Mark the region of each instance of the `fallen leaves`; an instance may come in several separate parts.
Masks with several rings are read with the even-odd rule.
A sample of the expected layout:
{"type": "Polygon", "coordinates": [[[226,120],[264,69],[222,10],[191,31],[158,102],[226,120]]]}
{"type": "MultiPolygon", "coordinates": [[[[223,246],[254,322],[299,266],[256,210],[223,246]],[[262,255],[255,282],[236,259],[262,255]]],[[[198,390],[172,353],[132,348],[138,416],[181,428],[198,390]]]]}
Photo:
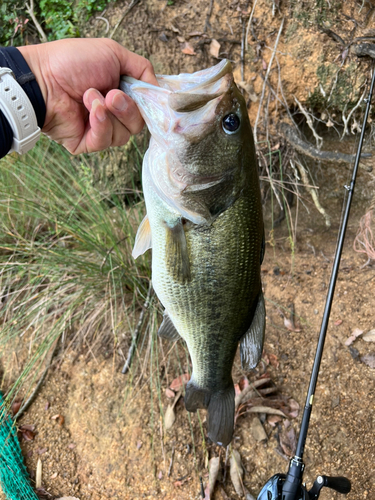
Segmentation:
{"type": "Polygon", "coordinates": [[[210,459],[209,464],[209,481],[204,492],[205,494],[204,500],[210,500],[213,493],[214,489],[218,476],[220,468],[220,457],[214,457],[210,459]]]}
{"type": "Polygon", "coordinates": [[[371,369],[375,369],[375,353],[370,353],[365,355],[360,358],[361,362],[365,364],[371,368],[371,369]]]}
{"type": "Polygon", "coordinates": [[[221,45],[216,39],[212,39],[212,40],[209,47],[209,54],[215,58],[219,58],[219,53],[221,45]]]}
{"type": "Polygon", "coordinates": [[[367,342],[375,342],[375,329],[372,329],[364,335],[362,337],[363,340],[367,342]]]}
{"type": "Polygon", "coordinates": [[[57,423],[61,426],[63,425],[65,420],[64,416],[61,415],[61,414],[57,414],[53,416],[52,415],[51,420],[56,420],[57,423]]]}
{"type": "Polygon", "coordinates": [[[345,345],[348,346],[350,346],[356,339],[358,337],[363,334],[363,330],[361,330],[357,328],[355,328],[349,338],[345,341],[345,345]]]}
{"type": "Polygon", "coordinates": [[[182,393],[182,392],[181,388],[178,393],[176,395],[174,400],[172,404],[169,404],[166,410],[164,417],[164,421],[165,429],[168,430],[172,427],[176,419],[175,414],[174,408],[182,393]]]}
{"type": "Polygon", "coordinates": [[[189,55],[197,55],[192,45],[187,42],[185,42],[182,49],[182,53],[189,55]]]}
{"type": "Polygon", "coordinates": [[[26,441],[32,441],[34,438],[36,434],[34,425],[23,424],[18,427],[18,430],[21,435],[21,438],[25,440],[26,441]]]}
{"type": "Polygon", "coordinates": [[[187,383],[190,379],[190,375],[188,373],[184,373],[186,374],[181,375],[173,380],[169,387],[172,390],[176,392],[183,388],[187,383]]]}
{"type": "Polygon", "coordinates": [[[243,480],[242,482],[243,474],[243,469],[241,460],[239,452],[236,450],[232,450],[230,461],[230,477],[235,490],[237,494],[242,497],[244,493],[243,486],[243,480]]]}

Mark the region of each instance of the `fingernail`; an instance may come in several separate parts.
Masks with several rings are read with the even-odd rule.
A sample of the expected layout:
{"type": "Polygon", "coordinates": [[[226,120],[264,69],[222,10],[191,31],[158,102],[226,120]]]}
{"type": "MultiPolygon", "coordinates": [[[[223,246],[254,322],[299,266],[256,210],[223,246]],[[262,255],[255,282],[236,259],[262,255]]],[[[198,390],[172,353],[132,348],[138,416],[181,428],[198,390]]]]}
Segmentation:
{"type": "Polygon", "coordinates": [[[106,115],[104,107],[101,104],[99,100],[100,99],[95,99],[92,104],[92,108],[97,119],[101,122],[102,122],[106,119],[106,115]]]}
{"type": "Polygon", "coordinates": [[[127,107],[127,103],[125,98],[122,94],[118,93],[113,97],[112,102],[112,104],[114,108],[118,111],[123,111],[127,107]]]}

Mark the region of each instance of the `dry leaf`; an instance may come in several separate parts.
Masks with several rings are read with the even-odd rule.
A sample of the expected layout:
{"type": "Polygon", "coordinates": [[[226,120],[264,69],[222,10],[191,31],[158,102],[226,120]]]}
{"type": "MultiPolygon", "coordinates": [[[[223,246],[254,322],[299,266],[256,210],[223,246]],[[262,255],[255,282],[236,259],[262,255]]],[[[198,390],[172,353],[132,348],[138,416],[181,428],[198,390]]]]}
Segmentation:
{"type": "Polygon", "coordinates": [[[230,460],[230,476],[234,487],[237,494],[242,497],[244,492],[243,487],[242,479],[243,475],[243,470],[240,455],[237,450],[232,450],[232,454],[230,460]]]}
{"type": "Polygon", "coordinates": [[[170,389],[171,389],[174,391],[179,391],[182,387],[186,385],[186,383],[190,380],[190,376],[187,372],[186,374],[181,375],[175,379],[174,379],[170,385],[170,389]]]}
{"type": "Polygon", "coordinates": [[[187,477],[183,478],[185,479],[178,480],[173,483],[175,487],[179,488],[180,487],[186,482],[190,480],[191,478],[191,476],[187,477]]]}
{"type": "Polygon", "coordinates": [[[18,429],[18,430],[21,434],[21,437],[26,441],[31,441],[33,440],[35,436],[35,431],[34,433],[35,427],[34,425],[21,425],[18,429]]]}
{"type": "Polygon", "coordinates": [[[165,425],[165,429],[168,430],[172,427],[175,421],[175,416],[174,405],[172,404],[173,405],[168,405],[167,409],[165,413],[164,420],[165,425]]]}
{"type": "Polygon", "coordinates": [[[206,487],[204,500],[210,500],[214,490],[220,468],[220,458],[218,457],[214,457],[210,459],[209,464],[209,481],[207,486],[206,487]]]}
{"type": "Polygon", "coordinates": [[[11,408],[13,417],[14,416],[17,414],[21,407],[23,400],[24,399],[18,398],[12,403],[11,408]]]}
{"type": "Polygon", "coordinates": [[[301,328],[300,328],[294,324],[292,321],[288,319],[284,316],[284,326],[289,330],[293,332],[301,332],[301,328]]]}
{"type": "Polygon", "coordinates": [[[286,417],[286,415],[281,411],[280,410],[264,406],[254,406],[247,410],[250,413],[261,413],[278,415],[284,417],[286,417]]]}
{"type": "Polygon", "coordinates": [[[192,46],[187,42],[185,42],[184,47],[182,49],[182,53],[189,55],[197,55],[192,46]]]}
{"type": "Polygon", "coordinates": [[[196,31],[189,33],[188,37],[189,35],[189,37],[202,36],[204,33],[200,31],[196,31]]]}
{"type": "Polygon", "coordinates": [[[361,361],[368,366],[373,369],[375,369],[375,354],[373,353],[369,354],[368,354],[360,358],[361,361]]]}
{"type": "Polygon", "coordinates": [[[343,320],[339,319],[340,320],[336,320],[334,323],[334,326],[340,326],[343,322],[343,320]]]}
{"type": "Polygon", "coordinates": [[[209,49],[209,51],[210,55],[216,58],[219,58],[219,51],[221,46],[219,42],[215,39],[212,39],[209,49]]]}
{"type": "Polygon", "coordinates": [[[355,341],[358,336],[362,335],[363,332],[364,331],[357,328],[352,332],[352,333],[350,337],[345,341],[345,345],[348,346],[349,346],[355,341]]]}
{"type": "Polygon", "coordinates": [[[42,482],[42,463],[40,459],[38,459],[37,463],[36,474],[36,478],[35,482],[36,488],[41,488],[42,482]]]}
{"type": "Polygon", "coordinates": [[[298,415],[300,406],[299,405],[294,399],[290,398],[288,401],[289,407],[290,407],[289,416],[293,418],[296,418],[298,415]]]}
{"type": "Polygon", "coordinates": [[[175,396],[175,392],[169,388],[166,388],[165,392],[166,396],[170,399],[173,399],[175,396]]]}
{"type": "Polygon", "coordinates": [[[165,415],[165,426],[166,430],[169,430],[173,425],[175,421],[175,415],[174,408],[182,393],[182,392],[181,388],[175,397],[175,398],[172,404],[168,405],[165,415]]]}
{"type": "Polygon", "coordinates": [[[252,435],[257,442],[259,442],[267,440],[267,435],[262,424],[257,416],[254,416],[250,426],[250,430],[252,435]]]}
{"type": "Polygon", "coordinates": [[[238,384],[241,391],[242,391],[248,387],[249,387],[250,383],[247,377],[246,376],[242,376],[239,381],[239,384],[238,384]]]}
{"type": "Polygon", "coordinates": [[[272,427],[276,427],[276,424],[283,420],[282,419],[280,416],[276,415],[270,415],[267,417],[267,421],[271,426],[272,427]]]}
{"type": "MultiPolygon", "coordinates": [[[[286,456],[291,457],[293,456],[296,450],[297,441],[294,429],[289,424],[287,428],[283,428],[280,434],[279,435],[280,445],[282,449],[286,456]]],[[[290,424],[289,420],[287,422],[290,424]]]]}
{"type": "Polygon", "coordinates": [[[375,329],[373,329],[366,333],[366,334],[361,338],[367,342],[375,342],[375,329]]]}
{"type": "Polygon", "coordinates": [[[80,499],[76,497],[72,497],[71,496],[67,497],[61,497],[55,500],[80,500],[80,499]]]}
{"type": "Polygon", "coordinates": [[[183,43],[185,42],[185,38],[182,36],[177,36],[177,38],[178,42],[183,43]]]}

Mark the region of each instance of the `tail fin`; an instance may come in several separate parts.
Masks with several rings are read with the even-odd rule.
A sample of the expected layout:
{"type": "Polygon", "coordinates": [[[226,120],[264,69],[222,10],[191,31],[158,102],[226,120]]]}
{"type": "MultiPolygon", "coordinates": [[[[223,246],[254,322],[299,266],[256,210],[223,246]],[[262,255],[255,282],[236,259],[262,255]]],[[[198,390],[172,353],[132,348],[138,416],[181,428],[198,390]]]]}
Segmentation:
{"type": "Polygon", "coordinates": [[[232,438],[234,426],[235,398],[235,393],[233,385],[223,391],[213,393],[206,389],[202,389],[196,386],[191,380],[186,387],[185,406],[188,411],[195,411],[199,408],[204,408],[208,410],[208,416],[207,420],[208,426],[208,436],[213,442],[226,447],[230,442],[232,438]]]}

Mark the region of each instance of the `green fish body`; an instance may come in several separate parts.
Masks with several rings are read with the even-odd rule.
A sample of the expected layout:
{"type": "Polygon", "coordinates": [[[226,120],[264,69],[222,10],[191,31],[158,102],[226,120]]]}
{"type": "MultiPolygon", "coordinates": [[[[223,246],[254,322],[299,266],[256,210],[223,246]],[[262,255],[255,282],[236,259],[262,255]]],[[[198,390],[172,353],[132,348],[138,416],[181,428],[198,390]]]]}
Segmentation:
{"type": "Polygon", "coordinates": [[[152,278],[153,286],[165,310],[159,334],[172,340],[182,337],[186,342],[191,357],[193,368],[192,376],[186,388],[185,405],[188,411],[204,408],[208,409],[208,435],[213,441],[226,446],[232,438],[234,422],[234,389],[231,370],[239,341],[242,365],[246,369],[255,368],[262,353],[265,324],[265,312],[260,275],[260,269],[264,248],[264,236],[260,192],[254,142],[244,100],[234,83],[230,63],[224,61],[213,68],[192,74],[172,77],[158,77],[160,88],[126,78],[122,88],[136,101],[153,137],[143,162],[143,185],[147,214],[138,231],[133,252],[134,258],[152,247],[152,278]]]}

